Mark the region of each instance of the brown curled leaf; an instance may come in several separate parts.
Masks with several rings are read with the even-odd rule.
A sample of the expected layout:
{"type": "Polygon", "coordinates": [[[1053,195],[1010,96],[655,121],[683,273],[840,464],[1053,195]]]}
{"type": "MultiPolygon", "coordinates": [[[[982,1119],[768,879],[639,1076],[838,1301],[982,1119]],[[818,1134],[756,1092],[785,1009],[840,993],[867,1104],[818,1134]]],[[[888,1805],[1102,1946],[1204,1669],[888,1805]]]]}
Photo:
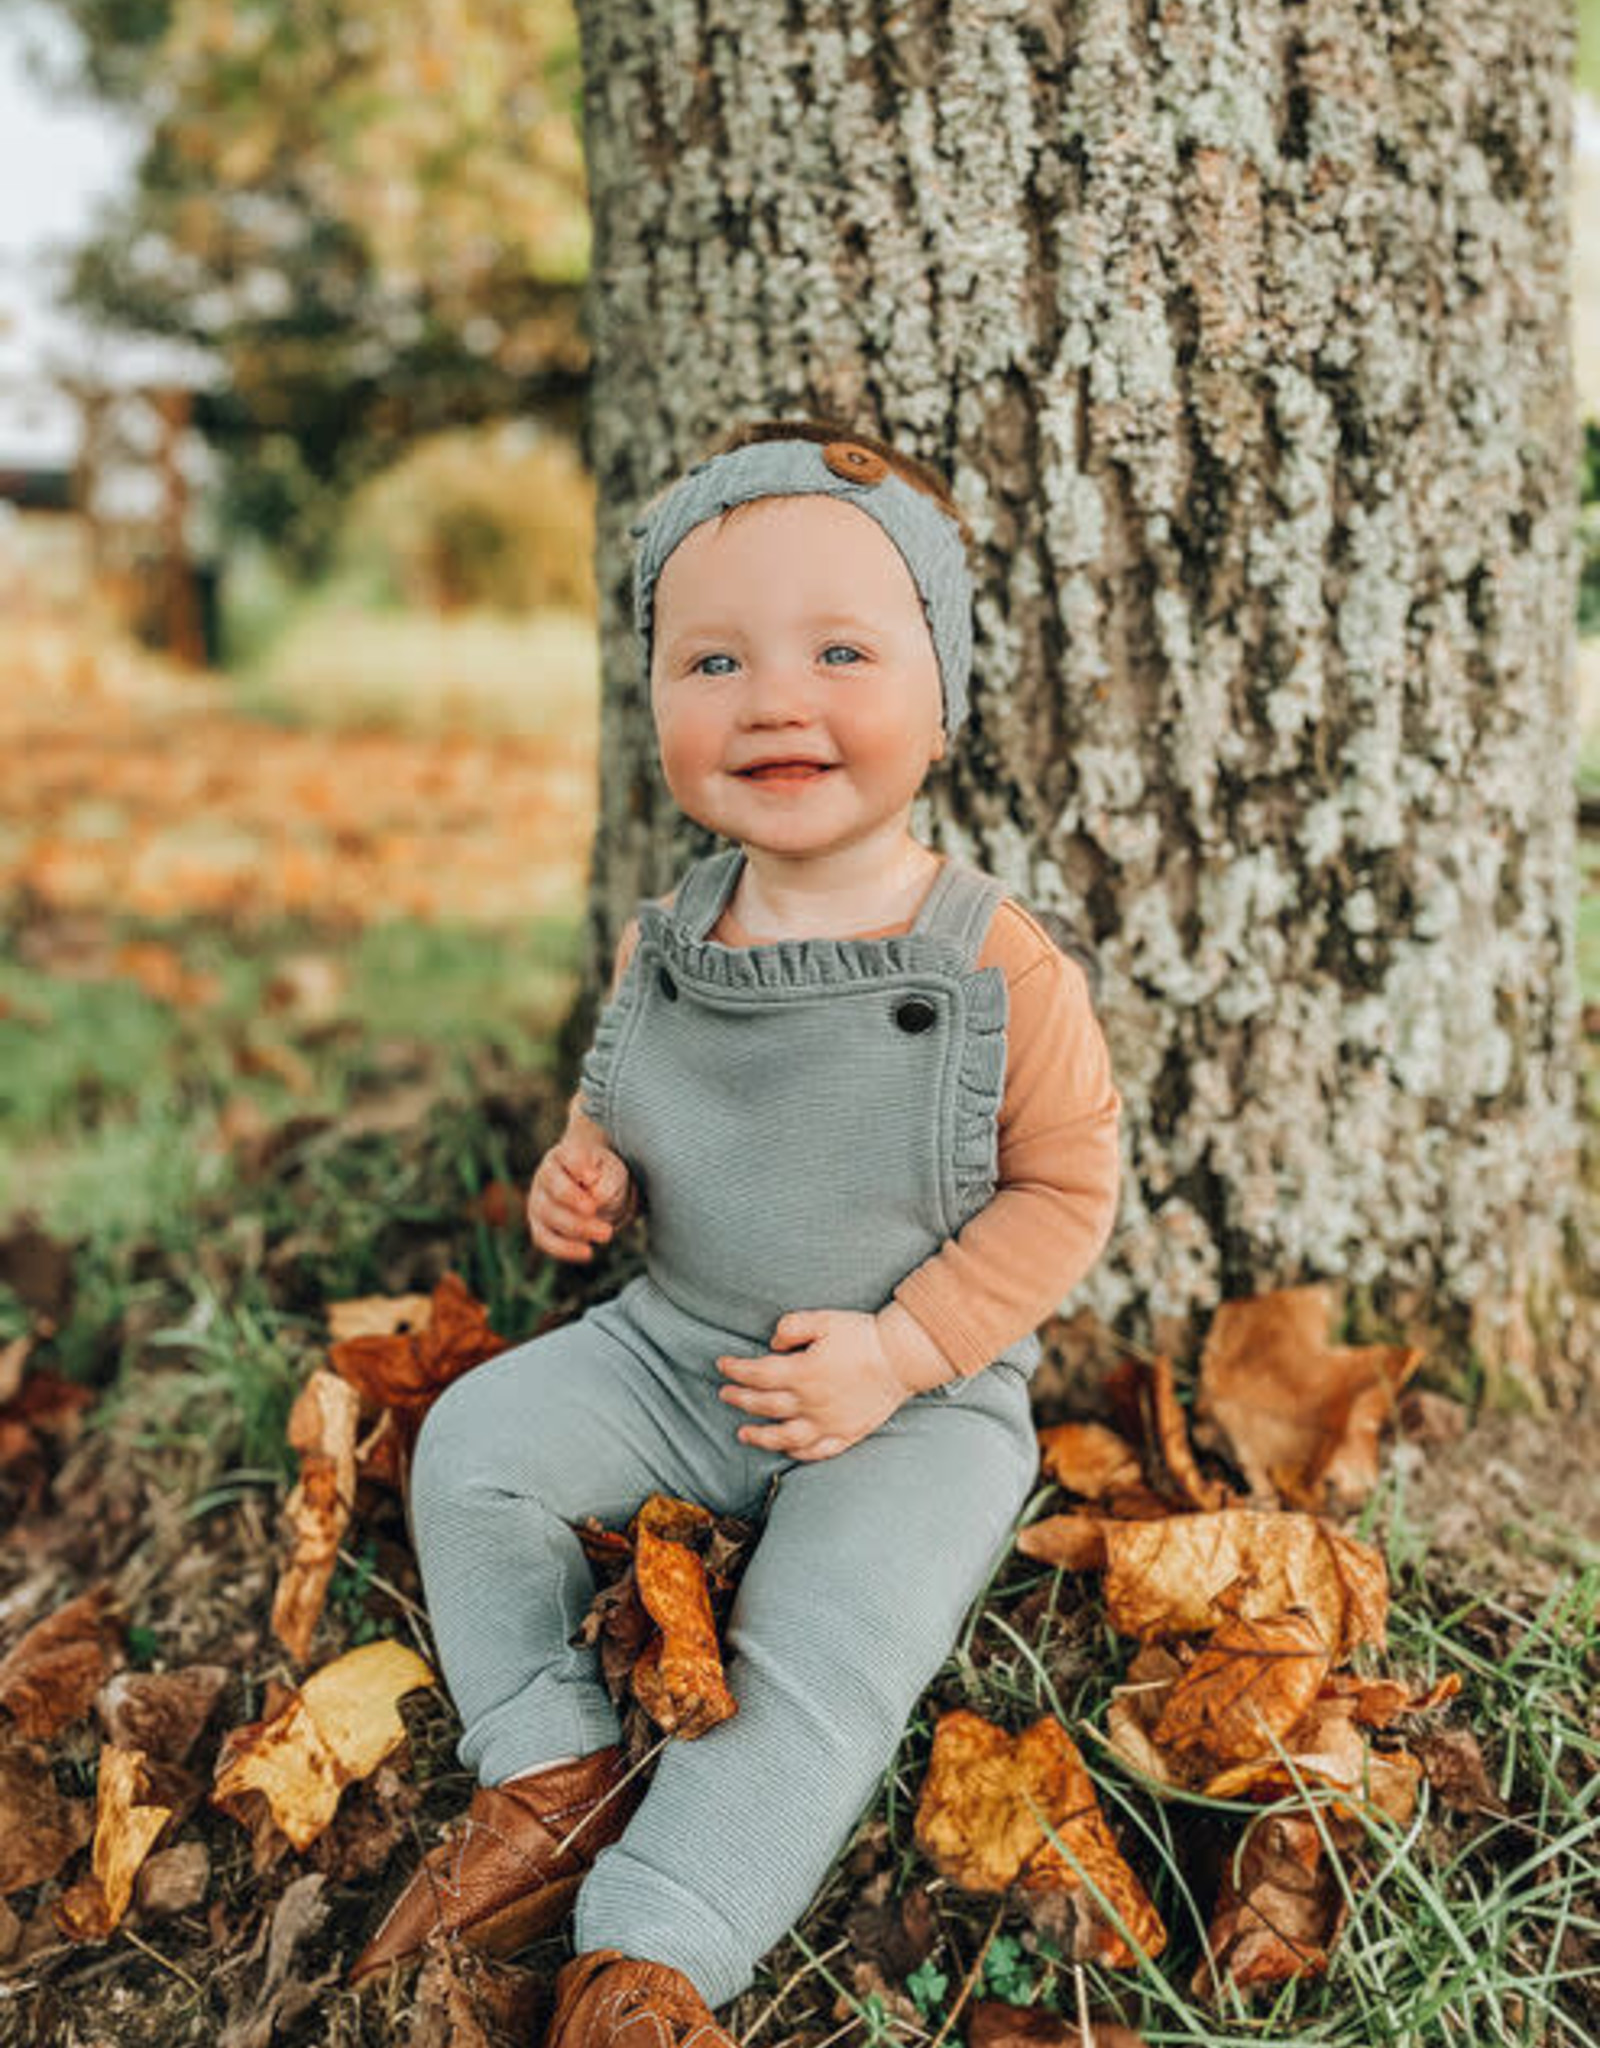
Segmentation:
{"type": "Polygon", "coordinates": [[[691,1543],[709,1537],[715,1519],[704,1507],[654,1494],[640,1507],[634,1526],[636,1584],[640,1599],[661,1634],[648,1642],[632,1668],[634,1694],[661,1728],[687,1739],[695,1738],[737,1711],[737,1703],[726,1686],[704,1564],[691,1543]]]}

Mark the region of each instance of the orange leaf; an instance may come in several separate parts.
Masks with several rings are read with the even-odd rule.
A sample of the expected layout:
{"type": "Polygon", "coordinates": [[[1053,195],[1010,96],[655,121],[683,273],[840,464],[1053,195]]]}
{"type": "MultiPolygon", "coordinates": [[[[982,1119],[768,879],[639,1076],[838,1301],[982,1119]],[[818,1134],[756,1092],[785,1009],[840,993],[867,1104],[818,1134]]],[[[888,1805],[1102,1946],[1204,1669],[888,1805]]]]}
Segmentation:
{"type": "Polygon", "coordinates": [[[1306,1613],[1293,1613],[1256,1619],[1232,1617],[1221,1624],[1174,1687],[1150,1738],[1157,1747],[1194,1752],[1218,1764],[1271,1753],[1273,1741],[1283,1738],[1311,1705],[1330,1662],[1316,1623],[1306,1613]]]}
{"type": "Polygon", "coordinates": [[[436,1683],[430,1669],[414,1652],[391,1640],[360,1645],[312,1675],[273,1718],[234,1732],[225,1748],[211,1797],[212,1803],[248,1827],[252,1825],[250,1794],[261,1793],[270,1807],[273,1819],[296,1849],[305,1850],[331,1822],[343,1786],[369,1775],[406,1740],[396,1703],[406,1692],[436,1683]]]}
{"type": "Polygon", "coordinates": [[[1232,1498],[1229,1488],[1219,1480],[1207,1480],[1200,1472],[1191,1446],[1185,1413],[1177,1399],[1171,1360],[1159,1355],[1147,1360],[1125,1355],[1107,1375],[1106,1393],[1129,1435],[1137,1436],[1146,1447],[1153,1483],[1168,1500],[1182,1506],[1208,1510],[1221,1509],[1232,1498]]]}
{"type": "Polygon", "coordinates": [[[329,1362],[337,1372],[374,1403],[395,1409],[411,1435],[440,1391],[467,1370],[510,1347],[489,1325],[485,1307],[475,1299],[457,1274],[448,1271],[433,1290],[427,1323],[420,1329],[401,1329],[389,1335],[362,1335],[334,1342],[329,1349],[329,1362]]]}
{"type": "Polygon", "coordinates": [[[1339,1662],[1363,1641],[1383,1647],[1388,1578],[1381,1553],[1305,1514],[1230,1509],[1147,1522],[1104,1521],[1099,1525],[1107,1556],[1105,1591],[1109,1617],[1118,1631],[1145,1639],[1211,1631],[1233,1614],[1258,1620],[1298,1607],[1309,1612],[1330,1655],[1339,1662]]]}
{"type": "MultiPolygon", "coordinates": [[[[1236,1763],[1210,1779],[1203,1788],[1207,1796],[1230,1799],[1263,1791],[1275,1796],[1296,1790],[1296,1779],[1345,1791],[1401,1824],[1412,1816],[1422,1766],[1410,1754],[1371,1750],[1355,1719],[1355,1702],[1347,1696],[1327,1693],[1316,1699],[1301,1720],[1281,1738],[1290,1764],[1271,1754],[1236,1763]]],[[[1343,1814],[1351,1810],[1336,1800],[1329,1810],[1343,1814]]]]}
{"type": "Polygon", "coordinates": [[[657,1494],[649,1497],[634,1517],[635,1571],[639,1598],[662,1633],[647,1644],[632,1667],[632,1683],[635,1695],[659,1726],[690,1740],[737,1712],[737,1704],[725,1682],[704,1566],[688,1542],[711,1531],[715,1519],[705,1508],[657,1494]]]}
{"type": "Polygon", "coordinates": [[[1401,1715],[1430,1710],[1461,1693],[1462,1681],[1458,1673],[1445,1673],[1420,1695],[1413,1695],[1409,1686],[1400,1680],[1363,1678],[1353,1673],[1332,1673],[1325,1683],[1324,1690],[1349,1695],[1352,1700],[1355,1719],[1367,1727],[1386,1728],[1401,1715]]]}
{"type": "Polygon", "coordinates": [[[355,1441],[361,1397],[354,1387],[331,1371],[316,1370],[302,1388],[289,1415],[288,1440],[300,1457],[300,1477],[284,1508],[293,1539],[292,1553],[278,1581],[271,1618],[274,1633],[297,1662],[305,1662],[336,1560],[339,1544],[350,1518],[355,1489],[355,1441]]]}
{"type": "Polygon", "coordinates": [[[488,1183],[469,1205],[467,1215],[482,1220],[489,1228],[504,1229],[519,1226],[525,1216],[526,1202],[525,1192],[513,1184],[498,1179],[488,1183]]]}
{"type": "Polygon", "coordinates": [[[1133,1769],[1163,1785],[1188,1784],[1197,1777],[1189,1761],[1157,1748],[1152,1738],[1169,1699],[1185,1668],[1176,1656],[1161,1644],[1143,1644],[1131,1661],[1122,1681],[1114,1689],[1107,1716],[1107,1737],[1110,1750],[1133,1769]]]}
{"type": "Polygon", "coordinates": [[[1069,1570],[1084,1571],[1103,1568],[1107,1561],[1105,1537],[1106,1520],[1098,1515],[1065,1514],[1044,1518],[1019,1530],[1016,1548],[1025,1556],[1069,1570]]]}
{"type": "Polygon", "coordinates": [[[1143,1486],[1143,1474],[1136,1451],[1117,1432],[1096,1423],[1069,1423],[1038,1430],[1042,1462],[1048,1474],[1062,1486],[1088,1499],[1095,1500],[1143,1486]]]}
{"type": "Polygon", "coordinates": [[[1220,1305],[1212,1321],[1203,1350],[1196,1410],[1224,1432],[1237,1463],[1257,1496],[1279,1495],[1299,1507],[1320,1508],[1330,1490],[1346,1503],[1364,1499],[1377,1478],[1379,1430],[1394,1410],[1398,1393],[1422,1359],[1423,1351],[1403,1346],[1329,1347],[1325,1338],[1332,1307],[1328,1287],[1320,1283],[1220,1305]]]}
{"type": "Polygon", "coordinates": [[[383,1336],[425,1330],[432,1316],[432,1298],[428,1295],[415,1293],[401,1296],[373,1296],[354,1298],[326,1304],[325,1313],[332,1341],[340,1342],[363,1336],[383,1336]]]}
{"type": "Polygon", "coordinates": [[[24,1736],[45,1740],[87,1713],[112,1664],[120,1638],[120,1624],[113,1614],[111,1588],[102,1584],[81,1595],[27,1631],[0,1663],[0,1703],[24,1736]]]}
{"type": "Polygon", "coordinates": [[[156,940],[129,940],[116,947],[111,968],[115,977],[133,979],[151,998],[185,1010],[215,1003],[223,993],[220,979],[210,972],[189,970],[172,947],[156,940]]]}
{"type": "MultiPolygon", "coordinates": [[[[914,1823],[916,1843],[944,1875],[967,1890],[1086,1893],[1087,1889],[1069,1857],[1050,1837],[1051,1831],[1115,1907],[1137,1943],[1149,1955],[1159,1954],[1167,1939],[1159,1917],[1114,1842],[1079,1752],[1060,1722],[1047,1714],[1016,1738],[968,1710],[941,1713],[914,1823]]],[[[1093,1952],[1112,1966],[1129,1967],[1136,1959],[1126,1941],[1085,1902],[1094,1929],[1093,1952]]]]}
{"type": "Polygon", "coordinates": [[[1193,1974],[1192,1989],[1197,1997],[1215,1993],[1214,1968],[1241,1990],[1294,1978],[1321,1976],[1339,1912],[1340,1894],[1336,1875],[1325,1863],[1317,1823],[1304,1814],[1283,1813],[1266,1816],[1248,1830],[1238,1855],[1229,1859],[1208,1936],[1208,1955],[1193,1974]]]}
{"type": "Polygon", "coordinates": [[[120,1922],[131,1900],[136,1874],[171,1816],[170,1807],[141,1803],[149,1790],[145,1758],[141,1752],[105,1745],[100,1754],[91,1878],[71,1888],[56,1906],[56,1923],[72,1940],[103,1941],[120,1922]]]}

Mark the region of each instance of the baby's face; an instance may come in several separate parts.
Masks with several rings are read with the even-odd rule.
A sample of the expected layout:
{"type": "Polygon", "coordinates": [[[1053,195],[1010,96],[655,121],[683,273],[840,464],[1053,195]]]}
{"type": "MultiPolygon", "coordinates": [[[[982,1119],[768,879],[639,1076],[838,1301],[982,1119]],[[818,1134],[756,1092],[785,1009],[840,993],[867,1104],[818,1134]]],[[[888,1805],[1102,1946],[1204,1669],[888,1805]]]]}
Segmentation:
{"type": "Polygon", "coordinates": [[[795,857],[823,854],[906,818],[930,764],[945,752],[938,666],[920,595],[897,547],[869,514],[825,494],[755,500],[720,528],[714,520],[692,530],[669,557],[656,584],[651,693],[662,766],[670,790],[685,814],[727,838],[795,857]],[[783,760],[817,765],[752,772],[760,764],[783,760]]]}

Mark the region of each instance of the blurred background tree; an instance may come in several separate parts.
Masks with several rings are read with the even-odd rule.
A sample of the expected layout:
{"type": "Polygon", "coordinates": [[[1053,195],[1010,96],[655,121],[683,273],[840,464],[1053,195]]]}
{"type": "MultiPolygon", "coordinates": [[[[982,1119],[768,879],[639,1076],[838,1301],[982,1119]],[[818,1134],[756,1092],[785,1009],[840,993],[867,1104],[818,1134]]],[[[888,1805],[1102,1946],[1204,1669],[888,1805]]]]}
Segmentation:
{"type": "MultiPolygon", "coordinates": [[[[589,250],[587,197],[577,119],[580,91],[576,22],[564,0],[431,0],[425,8],[391,9],[369,0],[55,0],[83,37],[85,85],[138,111],[150,129],[135,185],[77,259],[73,303],[116,324],[189,340],[216,353],[227,374],[197,408],[197,424],[226,460],[219,511],[224,535],[261,539],[303,575],[328,567],[350,493],[432,432],[531,414],[576,436],[589,360],[579,312],[589,250]]],[[[496,555],[482,525],[470,555],[496,555]]]]}

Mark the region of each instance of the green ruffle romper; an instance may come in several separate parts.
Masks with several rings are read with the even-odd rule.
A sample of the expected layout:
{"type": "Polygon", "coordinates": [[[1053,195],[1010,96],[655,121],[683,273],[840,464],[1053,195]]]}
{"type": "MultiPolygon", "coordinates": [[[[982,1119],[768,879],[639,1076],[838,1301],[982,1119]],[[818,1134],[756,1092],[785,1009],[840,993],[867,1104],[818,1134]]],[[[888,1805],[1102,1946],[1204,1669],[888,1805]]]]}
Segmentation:
{"type": "Polygon", "coordinates": [[[910,932],[877,940],[802,939],[731,949],[707,938],[738,881],[737,847],[691,866],[671,908],[641,903],[639,942],[582,1067],[585,1106],[635,1173],[648,1209],[648,1267],[609,1301],[466,1374],[433,1405],[419,1441],[412,1482],[413,1527],[439,1653],[464,1727],[460,1756],[485,1784],[616,1740],[620,1729],[591,1648],[572,1645],[594,1587],[572,1524],[590,1514],[620,1528],[653,1490],[763,1521],[726,1628],[727,1677],[739,1711],[696,1741],[670,1740],[624,1837],[600,1852],[576,1899],[577,1949],[609,1947],[680,1968],[715,2008],[749,1986],[757,1962],[802,1916],[893,1761],[908,1719],[1009,1543],[1038,1471],[1027,1381],[1040,1355],[1032,1333],[979,1373],[914,1396],[867,1437],[835,1457],[807,1461],[738,1441],[738,1428],[759,1418],[720,1399],[719,1355],[764,1353],[780,1316],[801,1309],[881,1310],[897,1285],[993,1196],[1008,998],[1002,970],[975,966],[1003,885],[973,867],[947,859],[910,932]]]}

